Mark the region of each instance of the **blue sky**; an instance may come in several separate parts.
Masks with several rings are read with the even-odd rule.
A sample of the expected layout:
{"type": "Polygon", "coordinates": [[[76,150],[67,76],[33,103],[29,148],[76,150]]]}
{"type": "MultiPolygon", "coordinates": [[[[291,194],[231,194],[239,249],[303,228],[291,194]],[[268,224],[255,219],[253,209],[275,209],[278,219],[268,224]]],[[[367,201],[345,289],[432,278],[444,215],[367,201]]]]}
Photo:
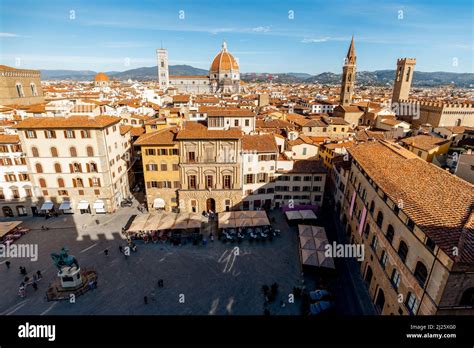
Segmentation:
{"type": "Polygon", "coordinates": [[[168,49],[170,64],[186,64],[207,69],[225,38],[230,52],[239,59],[242,72],[305,72],[313,74],[329,71],[340,72],[351,36],[355,34],[358,70],[394,69],[397,57],[417,57],[417,71],[474,72],[473,51],[474,24],[472,0],[374,1],[361,0],[355,1],[330,0],[318,1],[239,0],[143,1],[21,0],[0,0],[0,64],[39,69],[65,69],[107,71],[114,70],[121,71],[139,67],[156,65],[155,50],[162,45],[168,49]]]}

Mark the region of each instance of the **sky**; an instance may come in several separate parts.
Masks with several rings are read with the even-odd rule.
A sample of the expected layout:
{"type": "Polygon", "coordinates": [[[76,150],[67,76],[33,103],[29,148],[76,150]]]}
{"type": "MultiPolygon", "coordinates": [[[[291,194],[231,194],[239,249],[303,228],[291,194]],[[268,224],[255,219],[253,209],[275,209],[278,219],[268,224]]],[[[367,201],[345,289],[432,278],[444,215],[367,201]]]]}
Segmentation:
{"type": "Polygon", "coordinates": [[[365,0],[294,0],[290,1],[268,0],[218,0],[164,1],[138,0],[116,1],[96,0],[92,1],[74,0],[0,0],[0,64],[21,68],[42,69],[63,69],[105,71],[122,71],[140,67],[156,65],[156,49],[162,46],[168,50],[170,64],[186,64],[208,70],[224,39],[230,51],[238,60],[242,72],[301,72],[315,74],[326,72],[340,73],[352,34],[355,38],[358,71],[370,71],[395,68],[397,57],[416,57],[416,71],[474,72],[474,9],[472,0],[369,1],[365,0]]]}

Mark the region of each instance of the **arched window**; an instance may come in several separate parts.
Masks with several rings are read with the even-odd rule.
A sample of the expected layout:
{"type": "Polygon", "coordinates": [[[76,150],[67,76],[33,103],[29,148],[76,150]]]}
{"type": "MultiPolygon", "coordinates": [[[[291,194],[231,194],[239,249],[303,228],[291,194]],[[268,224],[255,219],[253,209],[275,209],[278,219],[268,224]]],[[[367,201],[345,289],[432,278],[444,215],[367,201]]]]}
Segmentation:
{"type": "Polygon", "coordinates": [[[367,238],[370,232],[370,227],[369,223],[366,223],[365,229],[364,232],[364,236],[367,238]]]}
{"type": "Polygon", "coordinates": [[[61,188],[65,187],[64,180],[65,179],[59,178],[57,179],[58,185],[58,187],[62,187],[61,188]]]}
{"type": "Polygon", "coordinates": [[[58,152],[56,147],[51,147],[51,156],[54,157],[58,157],[58,152]]]}
{"type": "Polygon", "coordinates": [[[70,153],[71,157],[77,157],[77,151],[75,147],[70,147],[70,153]]]}
{"type": "Polygon", "coordinates": [[[94,150],[92,146],[88,146],[87,149],[87,156],[89,157],[93,157],[94,155],[94,150]]]}
{"type": "Polygon", "coordinates": [[[32,147],[32,156],[35,157],[39,157],[39,152],[37,147],[32,147]]]}
{"type": "Polygon", "coordinates": [[[418,302],[415,296],[412,292],[408,292],[405,303],[406,306],[409,310],[410,314],[416,314],[418,307],[418,302]]]}
{"type": "Polygon", "coordinates": [[[426,267],[422,262],[418,261],[416,265],[414,275],[418,282],[422,288],[425,286],[426,278],[427,280],[428,272],[426,267]]]}
{"type": "Polygon", "coordinates": [[[373,200],[370,205],[370,209],[369,210],[371,214],[373,214],[375,209],[375,204],[373,200]]]}
{"type": "Polygon", "coordinates": [[[19,98],[25,97],[24,96],[23,88],[21,83],[18,83],[16,84],[17,94],[19,98]]]}
{"type": "Polygon", "coordinates": [[[382,313],[384,308],[385,300],[384,293],[382,289],[379,289],[376,299],[375,304],[376,308],[380,314],[381,313],[382,313]]]}
{"type": "Polygon", "coordinates": [[[47,187],[46,182],[44,178],[40,178],[39,181],[39,183],[40,187],[45,188],[47,187]]]}
{"type": "Polygon", "coordinates": [[[392,243],[394,236],[394,229],[392,225],[389,225],[387,229],[386,238],[390,243],[392,243]]]}
{"type": "Polygon", "coordinates": [[[382,227],[383,219],[383,214],[380,210],[377,215],[377,219],[376,220],[377,226],[381,228],[382,227]]]}
{"type": "Polygon", "coordinates": [[[87,163],[88,172],[96,172],[94,173],[98,172],[98,168],[96,163],[92,162],[88,164],[87,163]]]}
{"type": "Polygon", "coordinates": [[[398,254],[403,262],[405,262],[407,257],[408,251],[408,247],[405,242],[401,241],[399,245],[398,252],[398,254]]]}
{"type": "Polygon", "coordinates": [[[41,164],[40,163],[36,163],[35,166],[36,172],[39,173],[43,173],[43,169],[41,164]]]}
{"type": "Polygon", "coordinates": [[[60,163],[55,163],[54,165],[55,171],[56,173],[60,173],[62,172],[60,163]]]}
{"type": "Polygon", "coordinates": [[[460,305],[465,306],[469,306],[473,307],[474,305],[474,287],[473,287],[464,291],[464,292],[461,298],[460,305]]]}
{"type": "Polygon", "coordinates": [[[33,96],[38,96],[38,95],[35,83],[31,82],[33,83],[30,83],[30,85],[31,91],[33,96]]]}

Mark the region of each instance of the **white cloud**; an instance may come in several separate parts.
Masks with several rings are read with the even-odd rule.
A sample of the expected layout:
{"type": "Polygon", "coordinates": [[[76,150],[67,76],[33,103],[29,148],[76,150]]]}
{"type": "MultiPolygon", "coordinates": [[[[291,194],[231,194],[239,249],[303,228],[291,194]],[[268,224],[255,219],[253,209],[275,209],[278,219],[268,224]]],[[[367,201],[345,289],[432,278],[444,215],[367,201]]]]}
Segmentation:
{"type": "Polygon", "coordinates": [[[252,28],[252,31],[255,32],[266,32],[270,31],[270,27],[268,26],[258,26],[260,27],[256,27],[252,28]]]}
{"type": "Polygon", "coordinates": [[[324,38],[305,38],[301,40],[301,43],[317,43],[326,42],[330,40],[329,36],[324,38]]]}
{"type": "Polygon", "coordinates": [[[20,37],[20,35],[14,33],[0,32],[0,37],[7,38],[16,37],[20,37]]]}

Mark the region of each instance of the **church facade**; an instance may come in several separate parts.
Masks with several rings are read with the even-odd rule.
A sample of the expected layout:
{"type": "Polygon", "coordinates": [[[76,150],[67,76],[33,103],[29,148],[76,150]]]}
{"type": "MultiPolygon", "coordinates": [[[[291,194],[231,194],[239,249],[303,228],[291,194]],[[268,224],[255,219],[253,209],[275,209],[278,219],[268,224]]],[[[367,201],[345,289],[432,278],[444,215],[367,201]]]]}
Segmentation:
{"type": "Polygon", "coordinates": [[[227,44],[224,42],[220,51],[213,60],[209,70],[209,75],[183,76],[170,76],[168,66],[168,56],[167,49],[157,49],[158,81],[161,90],[165,90],[173,86],[179,93],[196,94],[221,93],[239,93],[241,89],[240,80],[240,75],[239,66],[237,61],[232,54],[228,52],[227,44]]]}

